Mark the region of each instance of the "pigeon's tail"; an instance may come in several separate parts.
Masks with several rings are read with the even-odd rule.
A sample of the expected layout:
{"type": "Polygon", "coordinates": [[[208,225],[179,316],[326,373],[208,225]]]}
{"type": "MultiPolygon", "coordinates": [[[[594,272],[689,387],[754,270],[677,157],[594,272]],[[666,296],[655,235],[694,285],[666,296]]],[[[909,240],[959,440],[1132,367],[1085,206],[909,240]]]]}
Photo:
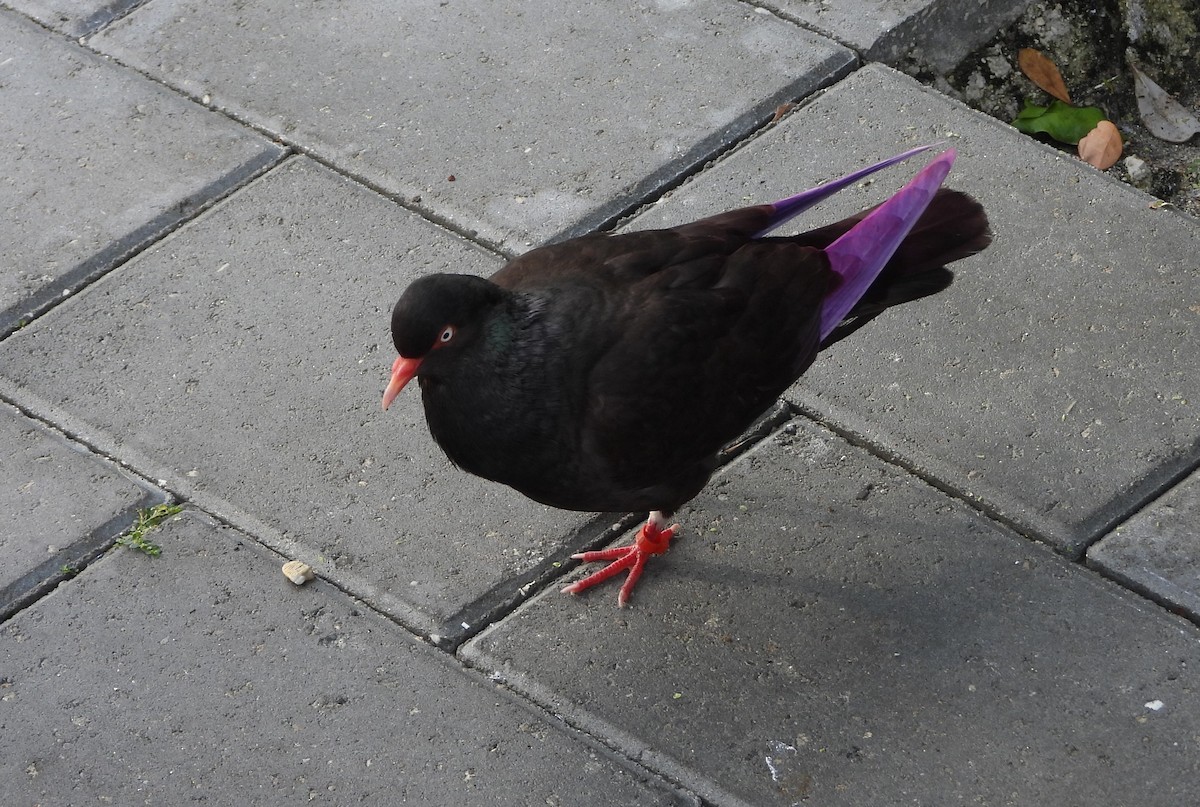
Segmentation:
{"type": "Polygon", "coordinates": [[[861,218],[855,225],[824,249],[832,270],[841,277],[841,284],[825,298],[821,312],[821,337],[823,341],[848,316],[880,274],[932,201],[954,161],[956,151],[949,149],[933,160],[896,194],[861,218]]]}
{"type": "MultiPolygon", "coordinates": [[[[945,265],[983,250],[991,243],[991,234],[987,217],[981,205],[968,194],[949,189],[939,189],[879,275],[845,317],[822,341],[827,346],[849,335],[885,309],[940,292],[952,284],[953,274],[945,265]]],[[[824,249],[854,228],[871,210],[856,216],[791,238],[798,243],[824,249]]]]}
{"type": "Polygon", "coordinates": [[[856,182],[882,169],[906,160],[916,155],[934,148],[934,145],[924,145],[907,151],[855,171],[838,179],[832,180],[822,185],[799,193],[776,202],[769,206],[770,214],[766,226],[754,234],[753,238],[761,238],[822,201],[856,182]]]}

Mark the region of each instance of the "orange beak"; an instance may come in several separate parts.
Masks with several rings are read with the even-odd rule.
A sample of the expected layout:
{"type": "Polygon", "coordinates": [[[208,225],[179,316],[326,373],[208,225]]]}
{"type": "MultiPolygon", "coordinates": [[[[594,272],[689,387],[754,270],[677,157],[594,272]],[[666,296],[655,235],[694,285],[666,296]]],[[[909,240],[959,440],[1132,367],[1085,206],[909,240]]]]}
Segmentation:
{"type": "Polygon", "coordinates": [[[400,355],[393,364],[390,380],[382,398],[382,407],[386,411],[393,401],[416,374],[422,360],[418,358],[406,358],[400,355]]]}

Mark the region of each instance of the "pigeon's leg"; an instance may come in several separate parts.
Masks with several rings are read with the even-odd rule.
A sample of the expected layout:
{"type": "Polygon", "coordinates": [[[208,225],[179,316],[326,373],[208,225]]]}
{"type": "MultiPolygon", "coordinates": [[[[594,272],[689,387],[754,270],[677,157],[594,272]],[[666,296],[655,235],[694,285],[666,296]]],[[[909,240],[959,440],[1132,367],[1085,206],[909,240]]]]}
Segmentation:
{"type": "Polygon", "coordinates": [[[680,528],[677,523],[666,527],[666,519],[662,511],[653,511],[638,533],[633,544],[596,551],[580,553],[571,556],[586,563],[601,561],[612,561],[608,565],[596,572],[562,589],[563,593],[577,594],[607,580],[625,570],[629,570],[625,581],[619,590],[618,605],[623,608],[627,603],[631,593],[642,573],[646,562],[651,555],[661,555],[667,551],[670,541],[680,528]]]}

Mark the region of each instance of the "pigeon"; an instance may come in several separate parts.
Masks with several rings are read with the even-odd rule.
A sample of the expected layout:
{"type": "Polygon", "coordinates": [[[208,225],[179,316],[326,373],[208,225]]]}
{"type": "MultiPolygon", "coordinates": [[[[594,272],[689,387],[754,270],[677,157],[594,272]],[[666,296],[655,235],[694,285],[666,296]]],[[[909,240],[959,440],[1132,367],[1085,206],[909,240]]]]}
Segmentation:
{"type": "Polygon", "coordinates": [[[722,449],[744,433],[814,361],[818,353],[891,307],[942,291],[954,278],[944,265],[985,249],[992,236],[981,204],[962,192],[940,188],[956,156],[952,148],[941,153],[890,199],[851,218],[795,236],[769,234],[818,202],[865,177],[935,147],[921,146],[778,202],[741,208],[672,228],[618,233],[595,233],[530,250],[487,278],[463,274],[431,274],[411,282],[394,307],[390,330],[397,352],[382,402],[385,410],[414,377],[418,380],[429,432],[455,465],[555,508],[595,512],[651,512],[631,544],[572,556],[585,563],[608,561],[607,566],[562,590],[575,595],[625,571],[617,604],[626,605],[649,557],[662,554],[681,527],[667,522],[672,514],[701,491],[718,467],[722,449]]]}

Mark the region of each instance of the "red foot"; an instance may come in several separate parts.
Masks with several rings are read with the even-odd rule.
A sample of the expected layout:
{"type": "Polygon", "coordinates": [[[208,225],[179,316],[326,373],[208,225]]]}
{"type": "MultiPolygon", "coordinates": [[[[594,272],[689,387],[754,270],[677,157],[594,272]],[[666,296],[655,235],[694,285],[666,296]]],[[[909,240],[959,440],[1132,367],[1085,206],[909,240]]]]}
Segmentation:
{"type": "Polygon", "coordinates": [[[580,553],[571,556],[586,563],[601,561],[612,561],[608,566],[562,589],[563,593],[578,594],[609,579],[628,568],[628,574],[618,593],[618,607],[625,607],[649,557],[664,554],[679,527],[678,523],[664,528],[661,516],[655,512],[640,530],[632,544],[603,550],[580,553]]]}

